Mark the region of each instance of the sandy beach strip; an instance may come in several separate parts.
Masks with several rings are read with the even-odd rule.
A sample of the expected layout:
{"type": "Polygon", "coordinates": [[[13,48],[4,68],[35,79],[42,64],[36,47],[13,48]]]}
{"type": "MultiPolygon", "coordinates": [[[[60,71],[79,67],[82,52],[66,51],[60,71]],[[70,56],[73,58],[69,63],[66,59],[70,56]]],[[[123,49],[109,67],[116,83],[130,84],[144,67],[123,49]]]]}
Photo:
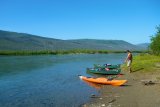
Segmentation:
{"type": "Polygon", "coordinates": [[[160,105],[160,76],[158,71],[156,72],[149,73],[133,72],[134,73],[123,72],[124,74],[123,76],[119,76],[119,77],[115,79],[126,79],[129,81],[123,86],[119,86],[103,85],[101,89],[98,91],[100,91],[100,95],[98,96],[91,97],[91,101],[83,105],[83,107],[159,107],[160,105]],[[148,82],[152,82],[151,84],[148,82]],[[147,84],[148,83],[150,84],[147,84]]]}

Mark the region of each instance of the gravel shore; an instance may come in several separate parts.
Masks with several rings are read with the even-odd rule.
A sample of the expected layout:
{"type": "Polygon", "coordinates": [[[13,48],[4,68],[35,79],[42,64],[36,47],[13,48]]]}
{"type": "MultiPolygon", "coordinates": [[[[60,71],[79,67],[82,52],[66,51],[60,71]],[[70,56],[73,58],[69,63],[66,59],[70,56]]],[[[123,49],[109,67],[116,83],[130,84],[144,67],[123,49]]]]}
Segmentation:
{"type": "Polygon", "coordinates": [[[160,105],[160,76],[158,71],[156,72],[149,73],[135,72],[130,73],[126,72],[123,72],[124,75],[120,76],[117,78],[115,79],[126,79],[129,81],[123,86],[119,86],[103,85],[100,90],[99,88],[100,94],[101,95],[97,96],[91,95],[91,101],[86,104],[83,105],[83,107],[159,107],[160,105]]]}

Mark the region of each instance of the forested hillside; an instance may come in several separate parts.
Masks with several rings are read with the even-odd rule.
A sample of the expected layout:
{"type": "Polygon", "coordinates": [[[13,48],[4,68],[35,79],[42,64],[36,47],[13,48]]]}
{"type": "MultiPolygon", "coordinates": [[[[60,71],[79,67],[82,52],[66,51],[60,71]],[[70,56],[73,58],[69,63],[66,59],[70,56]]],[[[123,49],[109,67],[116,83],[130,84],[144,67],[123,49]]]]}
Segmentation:
{"type": "Polygon", "coordinates": [[[51,38],[47,38],[35,35],[30,34],[13,32],[5,31],[0,30],[0,49],[1,51],[6,50],[32,50],[63,50],[80,49],[97,50],[124,50],[128,49],[133,50],[144,50],[145,48],[135,45],[132,44],[122,40],[103,40],[89,39],[85,39],[67,40],[63,40],[51,38]]]}

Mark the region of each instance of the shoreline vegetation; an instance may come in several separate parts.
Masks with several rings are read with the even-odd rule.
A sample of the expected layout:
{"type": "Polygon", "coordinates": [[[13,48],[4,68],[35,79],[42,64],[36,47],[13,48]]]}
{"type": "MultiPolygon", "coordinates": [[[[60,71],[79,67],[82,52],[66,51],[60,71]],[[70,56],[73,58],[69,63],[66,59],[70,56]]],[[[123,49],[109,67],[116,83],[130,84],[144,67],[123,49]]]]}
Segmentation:
{"type": "MultiPolygon", "coordinates": [[[[133,74],[135,72],[141,71],[140,72],[148,73],[146,72],[152,72],[160,70],[160,56],[158,56],[146,53],[141,53],[133,57],[132,70],[133,74]]],[[[127,70],[127,68],[125,64],[123,64],[122,66],[122,70],[123,68],[126,72],[127,70]]]]}
{"type": "MultiPolygon", "coordinates": [[[[24,50],[20,51],[22,50],[14,51],[11,50],[7,51],[0,50],[0,55],[56,55],[63,54],[61,55],[66,54],[84,54],[82,53],[86,54],[84,53],[89,54],[101,54],[116,53],[126,53],[126,51],[119,51],[103,50],[84,50],[82,49],[78,50],[80,49],[76,49],[74,50],[54,50],[56,51],[48,50],[37,50],[39,51],[32,50],[34,51],[28,50],[24,50]]],[[[149,51],[131,51],[134,53],[146,53],[149,51]]]]}

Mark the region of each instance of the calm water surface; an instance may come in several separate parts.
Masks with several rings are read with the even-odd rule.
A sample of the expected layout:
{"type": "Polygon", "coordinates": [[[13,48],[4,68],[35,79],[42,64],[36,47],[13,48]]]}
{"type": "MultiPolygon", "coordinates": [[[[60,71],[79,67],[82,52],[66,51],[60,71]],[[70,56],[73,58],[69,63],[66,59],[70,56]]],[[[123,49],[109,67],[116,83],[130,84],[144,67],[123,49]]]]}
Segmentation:
{"type": "Polygon", "coordinates": [[[79,79],[77,75],[81,75],[90,76],[86,72],[86,67],[93,67],[93,64],[103,64],[105,63],[118,64],[122,63],[126,55],[127,54],[78,54],[76,55],[59,55],[37,56],[0,56],[0,107],[77,107],[86,102],[90,100],[91,94],[98,94],[97,89],[94,88],[88,85],[79,79]]]}

